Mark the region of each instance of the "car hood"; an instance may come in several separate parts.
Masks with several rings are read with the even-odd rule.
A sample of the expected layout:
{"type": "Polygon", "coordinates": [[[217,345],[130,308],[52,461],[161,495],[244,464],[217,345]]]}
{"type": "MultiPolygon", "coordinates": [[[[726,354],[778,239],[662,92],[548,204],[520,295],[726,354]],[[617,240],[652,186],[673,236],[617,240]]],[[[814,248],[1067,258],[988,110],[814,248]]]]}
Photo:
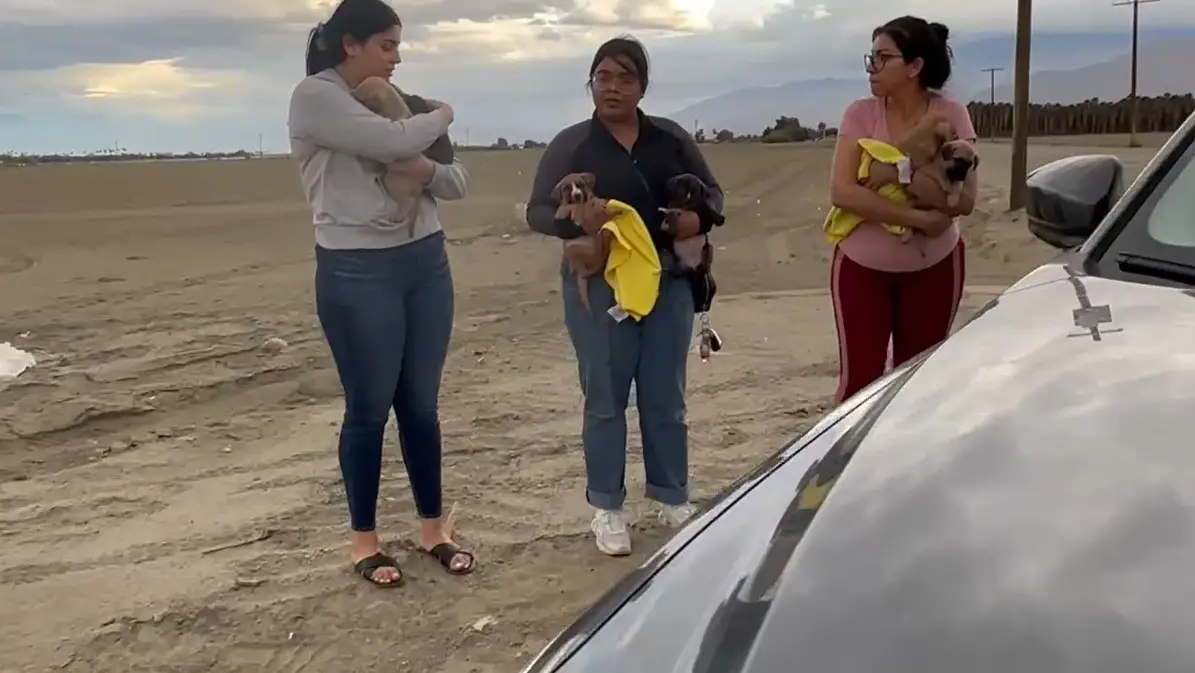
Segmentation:
{"type": "Polygon", "coordinates": [[[1195,671],[1195,463],[1195,310],[1194,292],[1085,277],[1058,263],[1040,268],[984,307],[966,326],[932,353],[859,394],[731,489],[545,651],[527,671],[753,673],[805,670],[821,673],[1101,673],[1195,671]]]}

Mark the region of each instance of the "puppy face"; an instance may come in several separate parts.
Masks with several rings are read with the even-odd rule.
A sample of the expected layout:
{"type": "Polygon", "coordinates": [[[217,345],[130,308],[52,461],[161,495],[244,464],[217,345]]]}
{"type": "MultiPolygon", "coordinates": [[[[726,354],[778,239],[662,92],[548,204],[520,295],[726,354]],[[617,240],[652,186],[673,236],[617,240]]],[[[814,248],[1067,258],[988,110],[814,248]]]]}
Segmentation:
{"type": "Polygon", "coordinates": [[[593,197],[596,183],[596,176],[591,173],[582,173],[558,184],[554,192],[554,197],[560,205],[556,217],[562,219],[571,216],[574,207],[584,203],[593,197]]]}
{"type": "Polygon", "coordinates": [[[669,195],[669,208],[695,209],[706,202],[709,190],[706,184],[698,177],[692,174],[687,173],[671,177],[666,183],[666,190],[669,195]]]}
{"type": "Polygon", "coordinates": [[[978,166],[979,158],[972,144],[962,140],[952,140],[943,144],[939,154],[946,177],[953,182],[963,182],[969,173],[978,166]]]}
{"type": "Polygon", "coordinates": [[[596,176],[591,173],[582,173],[561,182],[555,189],[554,197],[560,204],[579,204],[591,197],[596,184],[596,176]]]}

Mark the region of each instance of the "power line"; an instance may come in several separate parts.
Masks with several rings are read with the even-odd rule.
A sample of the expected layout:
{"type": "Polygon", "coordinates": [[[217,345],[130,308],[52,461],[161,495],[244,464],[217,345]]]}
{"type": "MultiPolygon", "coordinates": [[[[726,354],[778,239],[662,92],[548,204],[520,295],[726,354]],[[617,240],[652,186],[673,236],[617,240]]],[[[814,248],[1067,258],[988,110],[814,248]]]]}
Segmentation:
{"type": "Polygon", "coordinates": [[[1021,209],[1025,205],[1027,172],[1027,154],[1029,119],[1031,34],[1032,30],[1032,0],[1018,0],[1014,74],[1013,139],[1009,201],[1010,210],[1021,209]]]}
{"type": "Polygon", "coordinates": [[[1160,0],[1126,0],[1119,2],[1115,2],[1112,6],[1132,6],[1132,43],[1131,60],[1130,103],[1130,130],[1129,147],[1140,147],[1141,145],[1137,138],[1138,104],[1137,98],[1138,78],[1138,53],[1139,31],[1139,5],[1160,2],[1160,0]]]}

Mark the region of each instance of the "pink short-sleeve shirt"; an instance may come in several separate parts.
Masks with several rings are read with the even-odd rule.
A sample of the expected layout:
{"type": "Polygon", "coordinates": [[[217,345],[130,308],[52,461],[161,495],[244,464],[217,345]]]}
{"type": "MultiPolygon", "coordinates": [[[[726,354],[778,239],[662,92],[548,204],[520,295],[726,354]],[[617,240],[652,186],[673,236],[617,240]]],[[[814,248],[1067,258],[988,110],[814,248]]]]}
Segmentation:
{"type": "MultiPolygon", "coordinates": [[[[865,267],[888,272],[910,272],[929,268],[946,258],[958,243],[960,235],[957,222],[937,237],[923,239],[922,244],[905,244],[882,228],[878,223],[868,221],[861,224],[844,240],[839,243],[839,248],[851,260],[865,267]]],[[[883,98],[868,97],[854,102],[847,107],[839,127],[839,137],[853,141],[866,138],[892,142],[888,129],[883,98]]],[[[962,103],[936,94],[931,100],[929,110],[945,115],[960,138],[974,142],[976,135],[968,110],[962,103]]]]}

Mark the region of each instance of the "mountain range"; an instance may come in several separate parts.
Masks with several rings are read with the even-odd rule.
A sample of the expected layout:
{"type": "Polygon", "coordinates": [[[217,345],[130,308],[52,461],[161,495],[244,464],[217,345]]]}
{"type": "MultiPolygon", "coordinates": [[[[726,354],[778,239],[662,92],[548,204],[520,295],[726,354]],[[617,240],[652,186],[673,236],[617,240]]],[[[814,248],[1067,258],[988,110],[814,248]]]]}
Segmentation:
{"type": "MultiPolygon", "coordinates": [[[[742,88],[709,98],[667,115],[688,127],[693,119],[705,130],[727,128],[739,133],[758,133],[781,115],[796,116],[808,127],[823,122],[835,126],[844,107],[851,101],[869,94],[865,74],[854,77],[829,77],[794,81],[778,85],[742,88]]],[[[1032,102],[1073,104],[1087,99],[1118,100],[1129,94],[1130,56],[1125,33],[1043,33],[1034,35],[1030,85],[1032,102]]],[[[1144,96],[1195,91],[1195,27],[1140,31],[1138,94],[1144,96]]],[[[995,100],[1011,101],[1015,38],[1010,35],[977,35],[954,45],[955,74],[946,92],[962,100],[988,101],[992,95],[989,76],[983,68],[1004,67],[996,76],[995,100]]]]}

